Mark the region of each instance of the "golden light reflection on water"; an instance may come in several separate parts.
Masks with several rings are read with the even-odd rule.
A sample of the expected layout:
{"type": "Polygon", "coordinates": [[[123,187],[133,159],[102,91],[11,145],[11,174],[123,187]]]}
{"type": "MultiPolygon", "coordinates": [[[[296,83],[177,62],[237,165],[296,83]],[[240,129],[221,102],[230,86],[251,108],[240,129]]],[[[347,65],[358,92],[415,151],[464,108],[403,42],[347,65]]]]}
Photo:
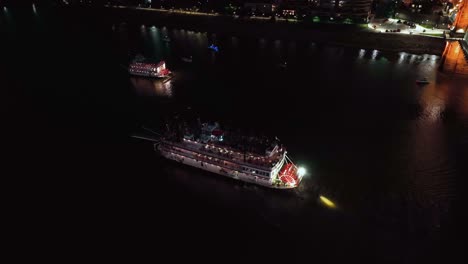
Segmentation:
{"type": "Polygon", "coordinates": [[[336,208],[336,206],[332,201],[325,197],[321,195],[320,194],[319,198],[321,202],[325,205],[330,208],[336,208]]]}
{"type": "MultiPolygon", "coordinates": [[[[433,226],[439,226],[442,216],[449,206],[452,198],[455,194],[455,190],[453,177],[457,168],[450,150],[451,141],[456,140],[449,132],[443,117],[450,113],[457,112],[457,118],[468,120],[468,79],[459,79],[452,75],[435,72],[428,77],[430,84],[423,86],[416,86],[417,92],[417,100],[421,110],[417,119],[408,123],[409,136],[406,143],[410,151],[407,160],[407,172],[405,173],[408,186],[407,192],[410,207],[428,213],[427,221],[433,226]]],[[[416,214],[411,213],[410,218],[417,219],[416,214]]]]}
{"type": "Polygon", "coordinates": [[[172,80],[167,80],[167,81],[155,79],[142,78],[138,77],[131,77],[130,80],[136,92],[140,95],[149,96],[172,97],[173,93],[172,88],[172,80]]]}
{"type": "Polygon", "coordinates": [[[452,76],[454,75],[436,73],[438,74],[434,74],[434,81],[427,85],[419,88],[421,92],[419,99],[419,104],[422,106],[424,115],[428,121],[436,121],[437,117],[440,117],[443,112],[448,109],[452,110],[460,114],[459,117],[463,119],[468,119],[468,78],[452,76]]]}
{"type": "Polygon", "coordinates": [[[438,121],[441,117],[444,110],[445,110],[448,96],[448,87],[445,86],[441,80],[436,80],[435,82],[431,82],[430,84],[416,88],[422,90],[419,99],[419,103],[421,106],[423,111],[419,118],[420,120],[424,120],[432,122],[438,121]]]}

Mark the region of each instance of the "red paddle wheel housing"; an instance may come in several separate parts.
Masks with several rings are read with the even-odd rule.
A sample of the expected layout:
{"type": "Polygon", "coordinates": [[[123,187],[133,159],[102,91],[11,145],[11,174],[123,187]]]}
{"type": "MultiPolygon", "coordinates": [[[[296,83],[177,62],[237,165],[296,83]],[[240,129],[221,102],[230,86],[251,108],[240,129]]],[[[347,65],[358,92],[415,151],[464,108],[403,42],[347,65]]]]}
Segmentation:
{"type": "Polygon", "coordinates": [[[295,185],[298,181],[297,167],[293,164],[292,163],[288,163],[284,165],[279,174],[279,178],[282,182],[286,184],[295,185]]]}
{"type": "Polygon", "coordinates": [[[212,132],[212,135],[216,136],[220,136],[224,134],[224,132],[223,131],[218,129],[214,129],[212,132]]]}

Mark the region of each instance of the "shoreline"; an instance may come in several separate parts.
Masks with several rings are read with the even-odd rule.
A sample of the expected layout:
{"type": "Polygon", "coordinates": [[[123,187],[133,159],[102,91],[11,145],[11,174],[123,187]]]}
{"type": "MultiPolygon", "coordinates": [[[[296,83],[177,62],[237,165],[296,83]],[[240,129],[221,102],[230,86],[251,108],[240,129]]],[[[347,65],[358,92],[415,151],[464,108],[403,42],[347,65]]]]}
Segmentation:
{"type": "Polygon", "coordinates": [[[237,36],[263,37],[269,39],[285,39],[313,41],[320,44],[367,49],[373,49],[390,52],[405,52],[415,54],[421,54],[442,55],[445,45],[445,39],[416,35],[409,35],[378,33],[373,32],[354,24],[319,24],[315,23],[260,20],[256,21],[249,19],[237,18],[221,15],[199,14],[188,14],[150,9],[120,8],[108,8],[85,9],[89,12],[97,11],[97,16],[103,13],[115,23],[142,24],[151,25],[213,33],[227,34],[237,36]]]}

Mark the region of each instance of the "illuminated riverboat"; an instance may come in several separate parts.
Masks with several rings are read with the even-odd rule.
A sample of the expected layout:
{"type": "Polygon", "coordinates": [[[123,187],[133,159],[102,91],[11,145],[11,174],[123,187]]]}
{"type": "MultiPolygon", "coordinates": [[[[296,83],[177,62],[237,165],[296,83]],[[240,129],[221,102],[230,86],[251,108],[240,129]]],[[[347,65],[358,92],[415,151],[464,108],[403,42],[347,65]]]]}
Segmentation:
{"type": "Polygon", "coordinates": [[[155,144],[155,150],[161,153],[163,157],[194,167],[202,169],[207,171],[239,180],[264,186],[271,188],[288,189],[297,187],[301,181],[305,173],[305,169],[296,166],[289,158],[285,149],[276,141],[262,140],[252,137],[240,139],[231,133],[221,130],[218,123],[211,124],[205,123],[199,126],[198,132],[190,130],[186,128],[177,127],[176,131],[171,131],[165,136],[161,138],[159,142],[155,144]]]}
{"type": "Polygon", "coordinates": [[[166,67],[166,62],[162,61],[156,64],[152,63],[140,62],[133,62],[129,65],[129,69],[128,70],[130,74],[138,76],[150,77],[159,78],[165,78],[170,76],[171,75],[171,71],[169,71],[166,67]]]}

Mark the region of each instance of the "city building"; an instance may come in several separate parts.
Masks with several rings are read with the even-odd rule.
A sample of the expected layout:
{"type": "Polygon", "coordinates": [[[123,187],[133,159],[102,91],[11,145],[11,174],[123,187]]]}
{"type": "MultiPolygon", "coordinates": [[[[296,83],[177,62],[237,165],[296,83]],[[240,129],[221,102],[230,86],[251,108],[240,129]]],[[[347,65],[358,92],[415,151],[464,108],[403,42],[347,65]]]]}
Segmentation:
{"type": "Polygon", "coordinates": [[[341,11],[342,16],[343,16],[351,18],[367,20],[369,18],[372,2],[372,0],[346,0],[348,1],[344,1],[341,11]]]}
{"type": "Polygon", "coordinates": [[[350,18],[356,20],[356,22],[366,22],[370,15],[372,0],[321,0],[319,5],[320,9],[320,15],[326,15],[336,17],[346,18],[350,18]]]}
{"type": "Polygon", "coordinates": [[[423,9],[424,3],[421,1],[413,1],[409,7],[411,11],[411,12],[416,13],[414,12],[421,13],[422,9],[423,9]]]}
{"type": "Polygon", "coordinates": [[[252,14],[271,15],[275,12],[277,8],[277,3],[276,5],[274,1],[268,0],[260,1],[262,0],[257,0],[254,2],[248,2],[244,3],[244,8],[247,12],[248,13],[252,14]]]}

